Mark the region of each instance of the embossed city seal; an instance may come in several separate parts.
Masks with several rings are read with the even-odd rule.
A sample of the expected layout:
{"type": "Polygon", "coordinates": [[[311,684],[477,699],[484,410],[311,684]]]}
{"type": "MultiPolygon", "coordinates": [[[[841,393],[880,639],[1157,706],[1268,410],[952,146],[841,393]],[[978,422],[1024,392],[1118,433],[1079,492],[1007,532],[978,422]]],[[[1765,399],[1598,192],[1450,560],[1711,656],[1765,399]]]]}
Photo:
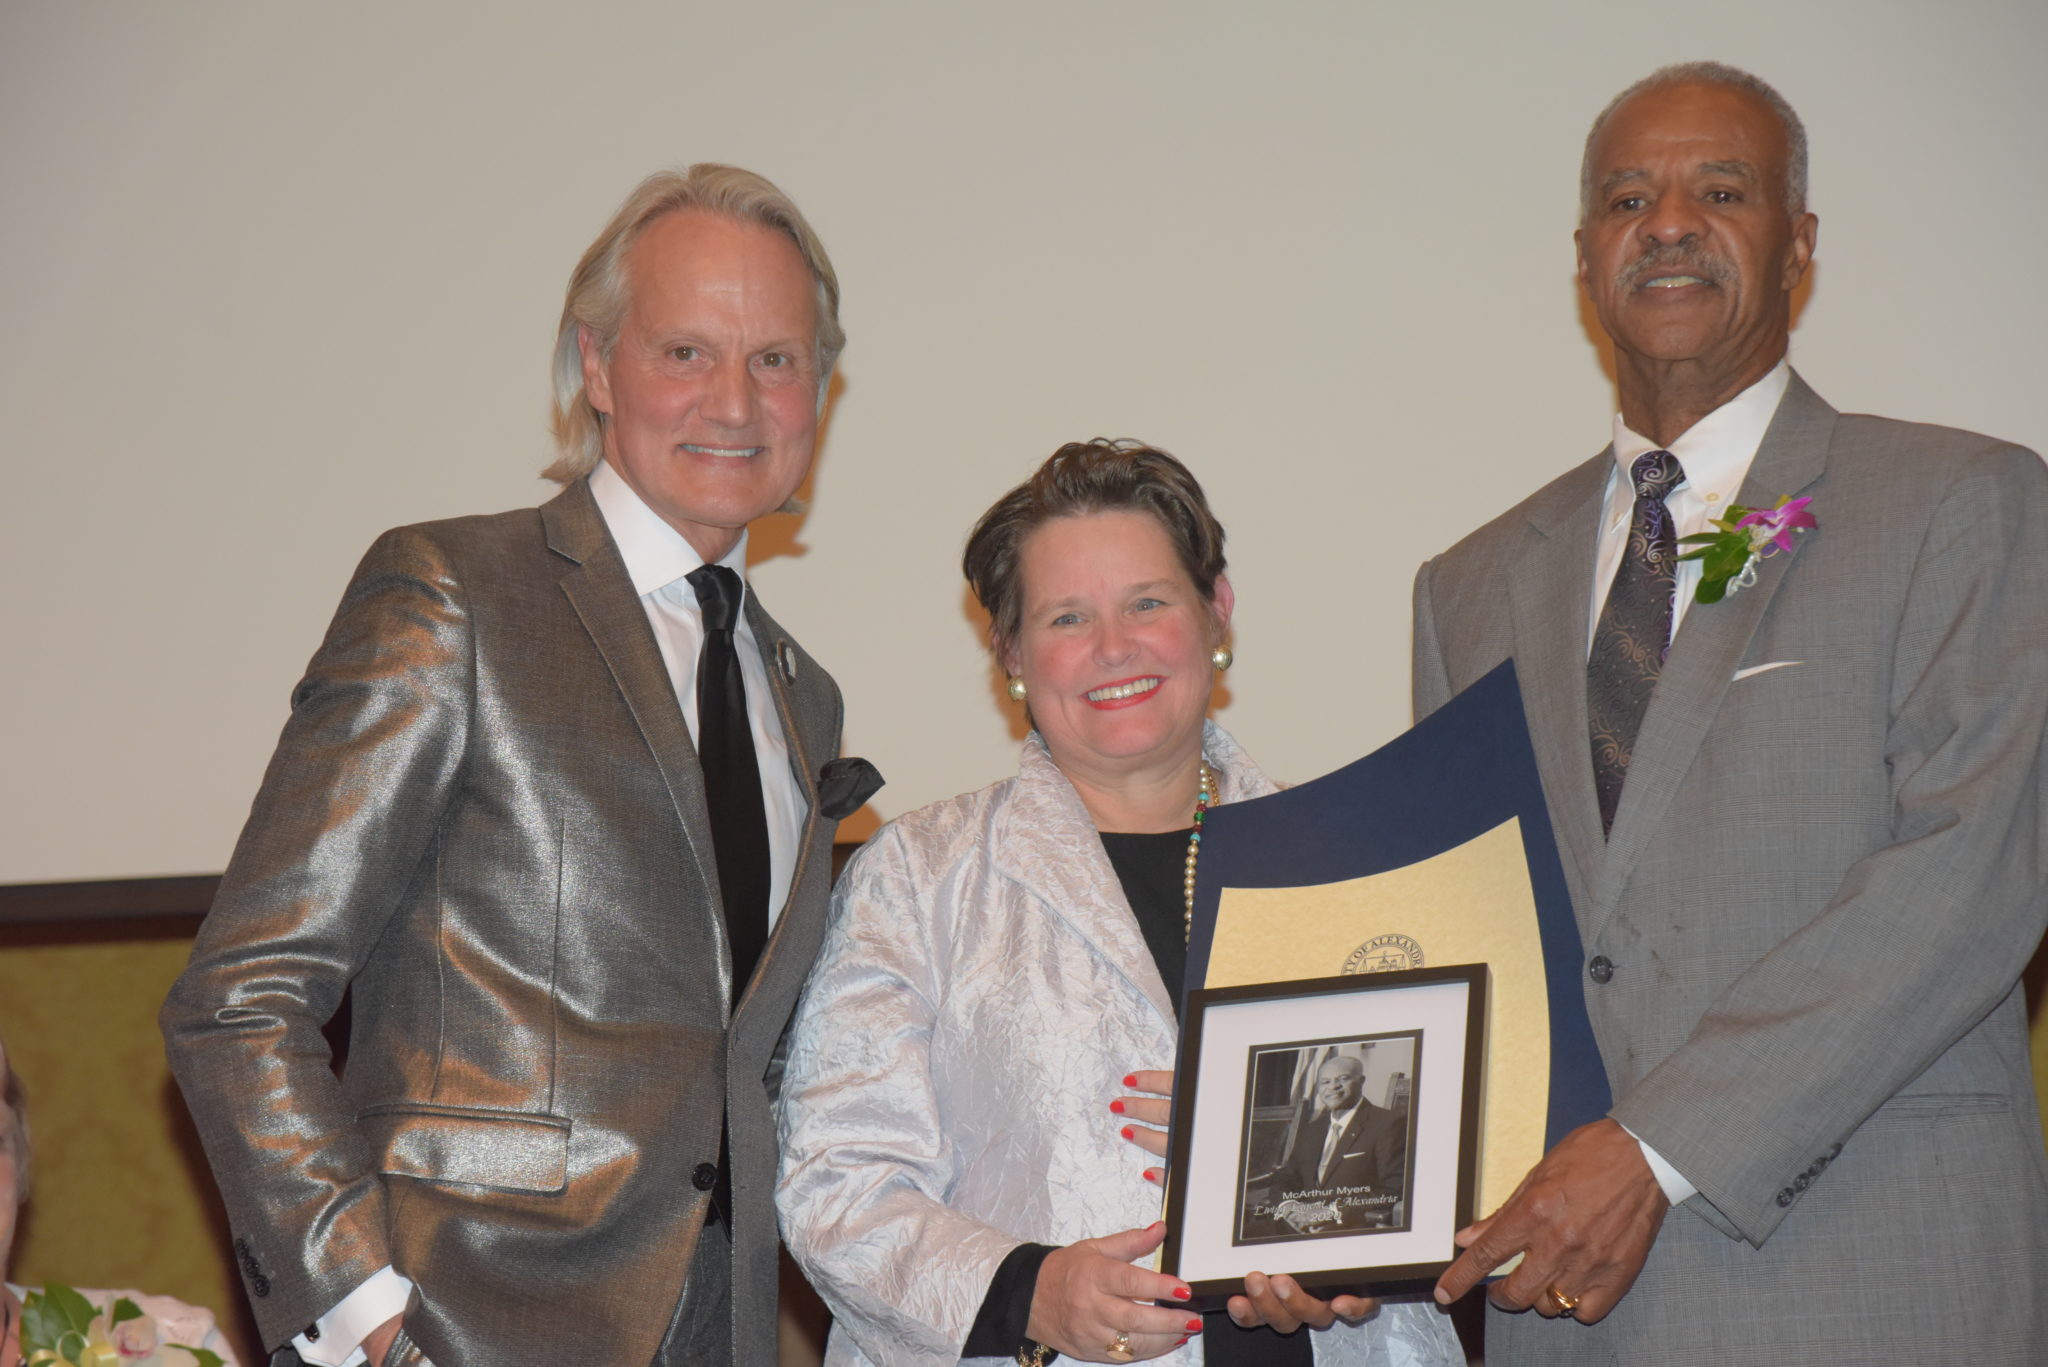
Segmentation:
{"type": "Polygon", "coordinates": [[[1346,975],[1411,969],[1425,966],[1422,948],[1413,938],[1397,933],[1390,933],[1373,937],[1350,954],[1339,971],[1346,975]]]}

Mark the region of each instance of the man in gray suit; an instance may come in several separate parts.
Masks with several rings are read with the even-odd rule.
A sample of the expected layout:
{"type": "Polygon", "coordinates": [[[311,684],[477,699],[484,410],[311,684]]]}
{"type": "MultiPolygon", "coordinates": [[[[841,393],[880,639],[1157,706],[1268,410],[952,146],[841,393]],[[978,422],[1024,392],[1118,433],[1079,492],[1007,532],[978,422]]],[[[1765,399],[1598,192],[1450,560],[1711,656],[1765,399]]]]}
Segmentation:
{"type": "Polygon", "coordinates": [[[381,537],[364,559],[305,678],[222,887],[162,1018],[171,1057],[225,1196],[238,1260],[273,1361],[497,1367],[518,1363],[769,1365],[774,1360],[776,1259],[770,1074],[777,1044],[821,935],[834,823],[873,791],[872,769],[837,759],[842,709],[836,686],[743,588],[747,524],[785,505],[810,468],[823,398],[842,339],[830,260],[792,202],[753,173],[704,164],[644,182],[594,243],[572,277],[555,352],[559,494],[541,508],[402,528],[381,537]],[[348,1063],[338,1079],[321,1033],[349,994],[348,1063]]]}
{"type": "Polygon", "coordinates": [[[1356,1055],[1333,1054],[1318,1067],[1315,1086],[1316,1114],[1300,1128],[1288,1157],[1274,1178],[1279,1193],[1328,1191],[1333,1188],[1370,1189],[1381,1201],[1360,1200],[1361,1192],[1346,1193],[1351,1199],[1340,1206],[1344,1224],[1362,1225],[1391,1215],[1391,1203],[1405,1198],[1407,1131],[1404,1114],[1375,1105],[1364,1097],[1364,1067],[1356,1055]]]}
{"type": "Polygon", "coordinates": [[[1515,658],[1585,950],[1583,990],[1616,1101],[1610,1116],[1567,1135],[1498,1211],[1459,1236],[1467,1251],[1438,1284],[1449,1301],[1519,1251],[1524,1261],[1492,1289],[1488,1324],[1491,1364],[2021,1363],[2048,1350],[2048,1175],[2017,980],[2047,915],[2043,745],[2048,683],[2048,478],[2031,452],[1969,433],[1837,413],[1785,365],[1792,295],[1814,252],[1816,220],[1805,208],[1805,136],[1793,111],[1762,81],[1715,64],[1658,72],[1610,105],[1587,139],[1578,270],[1615,351],[1621,405],[1611,446],[1422,567],[1415,589],[1417,711],[1427,713],[1507,657],[1515,658]],[[1676,563],[1677,543],[1734,504],[1772,510],[1782,498],[1808,498],[1815,529],[1795,532],[1717,602],[1700,561],[1676,563]]]}

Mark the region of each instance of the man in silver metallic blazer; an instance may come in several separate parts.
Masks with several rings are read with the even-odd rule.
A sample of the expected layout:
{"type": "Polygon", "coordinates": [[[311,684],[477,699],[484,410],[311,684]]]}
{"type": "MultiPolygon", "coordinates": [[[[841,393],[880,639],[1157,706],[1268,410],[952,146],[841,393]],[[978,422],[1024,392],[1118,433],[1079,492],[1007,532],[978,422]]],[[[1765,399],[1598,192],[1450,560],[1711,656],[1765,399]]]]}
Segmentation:
{"type": "Polygon", "coordinates": [[[573,274],[554,358],[559,495],[539,508],[396,529],[366,554],[307,673],[220,892],[161,1017],[171,1057],[227,1202],[237,1256],[272,1361],[326,1364],[771,1364],[777,1326],[771,1059],[820,938],[834,825],[879,783],[863,761],[837,761],[842,705],[835,685],[743,587],[747,524],[784,506],[809,471],[825,391],[842,341],[833,267],[795,205],[758,175],[703,164],[650,178],[624,204],[573,274]],[[347,1066],[337,1078],[322,1030],[349,994],[347,1066]]]}

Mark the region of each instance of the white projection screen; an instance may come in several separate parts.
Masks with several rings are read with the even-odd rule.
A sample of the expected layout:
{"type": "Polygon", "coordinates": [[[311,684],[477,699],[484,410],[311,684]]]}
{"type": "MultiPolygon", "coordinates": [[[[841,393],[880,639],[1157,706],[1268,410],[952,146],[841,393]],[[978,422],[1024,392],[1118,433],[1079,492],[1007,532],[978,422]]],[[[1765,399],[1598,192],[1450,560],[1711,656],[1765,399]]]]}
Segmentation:
{"type": "Polygon", "coordinates": [[[569,268],[635,180],[658,166],[724,159],[765,172],[797,197],[837,258],[850,336],[806,515],[763,524],[754,541],[758,591],[845,687],[848,750],[874,759],[891,783],[849,831],[1012,772],[1017,734],[956,567],[973,517],[1064,440],[1133,434],[1184,456],[1229,527],[1238,659],[1217,714],[1276,777],[1309,778],[1368,750],[1408,724],[1409,586],[1417,563],[1605,442],[1612,390],[1572,279],[1577,162],[1587,122],[1615,90],[1665,62],[1714,56],[1778,83],[1810,126],[1820,253],[1792,345],[1795,363],[1833,404],[2048,443],[2048,174],[2048,7],[2035,0],[1736,0],[1682,13],[1611,3],[1171,3],[1161,0],[836,4],[351,4],[5,0],[0,9],[0,441],[5,460],[0,883],[210,873],[223,867],[303,667],[359,554],[385,526],[541,501],[549,350],[569,268]]]}

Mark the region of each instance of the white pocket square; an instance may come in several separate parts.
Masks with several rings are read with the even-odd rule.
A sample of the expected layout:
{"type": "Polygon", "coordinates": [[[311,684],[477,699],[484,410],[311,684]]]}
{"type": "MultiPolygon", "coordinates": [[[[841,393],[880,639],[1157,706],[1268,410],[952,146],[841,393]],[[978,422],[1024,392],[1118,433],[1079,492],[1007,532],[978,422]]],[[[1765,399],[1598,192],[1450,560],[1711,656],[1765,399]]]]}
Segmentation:
{"type": "Polygon", "coordinates": [[[1730,682],[1736,682],[1752,676],[1773,670],[1800,665],[1803,661],[1777,661],[1736,670],[1730,682]]]}

